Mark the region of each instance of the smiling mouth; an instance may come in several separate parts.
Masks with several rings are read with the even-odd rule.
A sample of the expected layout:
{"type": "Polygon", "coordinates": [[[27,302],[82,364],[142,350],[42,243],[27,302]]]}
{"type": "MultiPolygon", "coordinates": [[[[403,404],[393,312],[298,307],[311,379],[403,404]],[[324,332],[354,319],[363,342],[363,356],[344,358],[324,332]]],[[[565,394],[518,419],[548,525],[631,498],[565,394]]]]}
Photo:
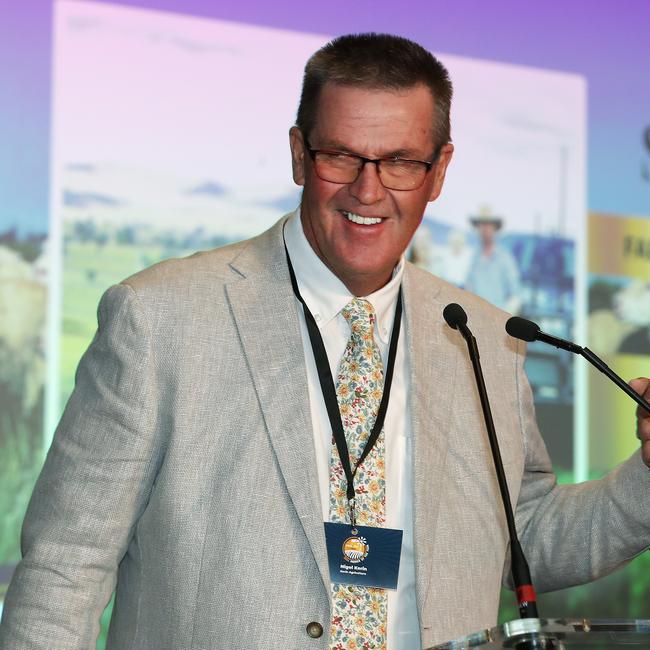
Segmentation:
{"type": "Polygon", "coordinates": [[[377,224],[382,222],[382,218],[378,217],[364,217],[351,212],[346,211],[342,211],[342,214],[350,221],[356,224],[363,225],[372,225],[377,224]]]}

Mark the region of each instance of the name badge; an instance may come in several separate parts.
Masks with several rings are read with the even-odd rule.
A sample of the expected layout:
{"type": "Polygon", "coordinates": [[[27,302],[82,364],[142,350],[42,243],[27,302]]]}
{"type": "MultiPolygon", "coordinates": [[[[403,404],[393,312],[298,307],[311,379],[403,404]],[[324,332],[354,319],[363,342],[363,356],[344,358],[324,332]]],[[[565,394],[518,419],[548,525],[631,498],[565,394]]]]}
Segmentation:
{"type": "Polygon", "coordinates": [[[354,529],[348,524],[324,522],[331,582],[336,583],[390,589],[397,589],[403,530],[363,526],[358,526],[354,529]]]}

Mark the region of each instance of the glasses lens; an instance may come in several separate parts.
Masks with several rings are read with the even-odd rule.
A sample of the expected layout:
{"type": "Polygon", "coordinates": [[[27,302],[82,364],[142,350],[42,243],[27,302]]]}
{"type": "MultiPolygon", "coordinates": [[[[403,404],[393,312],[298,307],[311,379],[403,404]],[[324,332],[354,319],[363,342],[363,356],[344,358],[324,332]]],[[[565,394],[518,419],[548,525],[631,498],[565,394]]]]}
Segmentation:
{"type": "Polygon", "coordinates": [[[361,165],[361,161],[354,156],[336,153],[322,152],[315,153],[315,166],[317,175],[324,180],[337,183],[350,183],[355,180],[359,172],[361,165]]]}
{"type": "Polygon", "coordinates": [[[383,184],[387,189],[406,190],[418,189],[422,183],[427,172],[427,165],[421,162],[398,160],[382,160],[380,164],[380,177],[383,184]]]}

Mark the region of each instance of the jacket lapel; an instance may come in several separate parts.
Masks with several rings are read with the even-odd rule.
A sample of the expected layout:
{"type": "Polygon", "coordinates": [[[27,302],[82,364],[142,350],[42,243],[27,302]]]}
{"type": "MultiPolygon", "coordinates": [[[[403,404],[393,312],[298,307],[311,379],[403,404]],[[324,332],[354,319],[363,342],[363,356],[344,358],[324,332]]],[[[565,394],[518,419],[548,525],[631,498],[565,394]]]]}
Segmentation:
{"type": "Polygon", "coordinates": [[[435,278],[432,291],[432,277],[407,265],[404,281],[408,348],[410,361],[412,394],[410,399],[413,439],[414,502],[413,506],[416,579],[416,593],[421,624],[427,628],[430,623],[424,610],[432,575],[436,571],[442,571],[444,567],[435,568],[433,555],[437,515],[444,482],[444,477],[456,374],[457,349],[448,339],[449,329],[443,319],[444,298],[441,294],[442,282],[435,278]]]}
{"type": "Polygon", "coordinates": [[[290,497],[293,503],[325,585],[329,585],[329,574],[322,518],[306,373],[296,299],[292,291],[285,257],[282,234],[284,220],[256,239],[230,264],[238,278],[228,284],[226,290],[243,349],[246,356],[272,445],[290,497]]]}

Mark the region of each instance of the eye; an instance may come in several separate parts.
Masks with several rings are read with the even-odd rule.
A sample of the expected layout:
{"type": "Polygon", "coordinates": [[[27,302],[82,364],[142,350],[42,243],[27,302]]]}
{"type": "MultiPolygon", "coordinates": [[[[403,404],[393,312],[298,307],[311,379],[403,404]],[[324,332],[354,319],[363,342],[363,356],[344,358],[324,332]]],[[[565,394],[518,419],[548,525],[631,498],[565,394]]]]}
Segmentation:
{"type": "Polygon", "coordinates": [[[382,161],[382,165],[388,172],[388,170],[393,173],[405,173],[405,174],[417,172],[422,165],[422,163],[396,158],[392,159],[382,161]]]}
{"type": "Polygon", "coordinates": [[[353,167],[358,165],[358,159],[354,156],[340,152],[319,152],[319,157],[323,163],[339,166],[349,166],[353,167]]]}

